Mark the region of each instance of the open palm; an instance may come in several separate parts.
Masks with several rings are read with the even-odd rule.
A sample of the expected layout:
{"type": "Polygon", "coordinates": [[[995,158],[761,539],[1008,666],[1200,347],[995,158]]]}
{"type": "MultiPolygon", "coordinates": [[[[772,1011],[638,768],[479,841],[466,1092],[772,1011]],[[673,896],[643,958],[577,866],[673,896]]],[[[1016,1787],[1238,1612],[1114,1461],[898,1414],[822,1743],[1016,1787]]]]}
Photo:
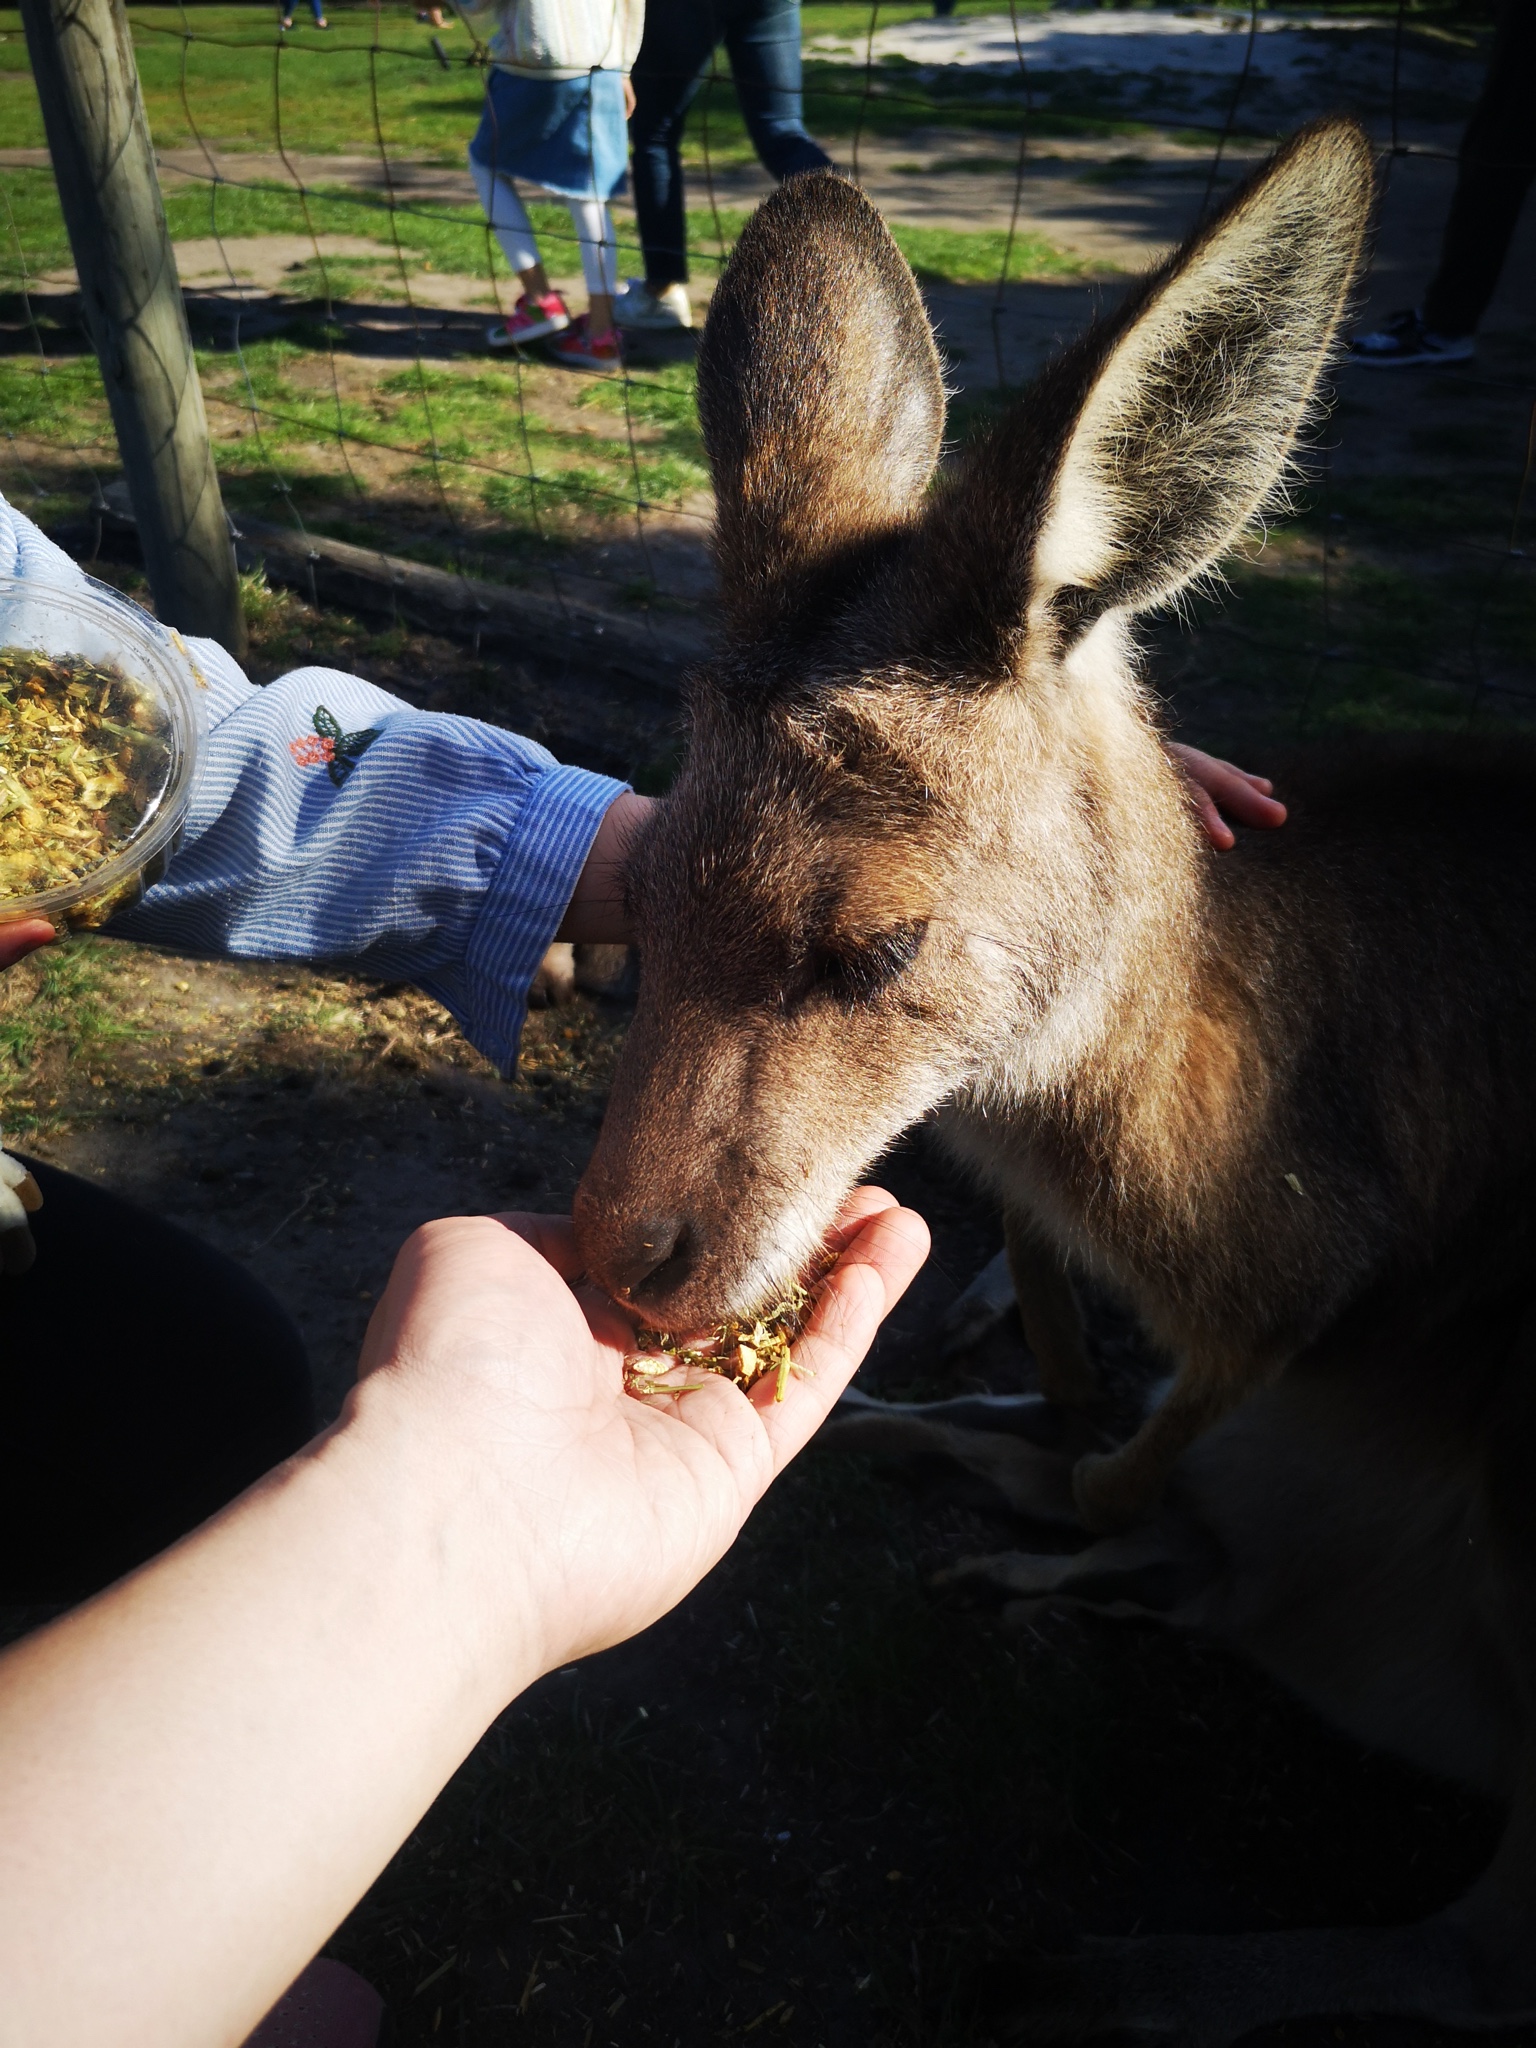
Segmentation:
{"type": "Polygon", "coordinates": [[[365,1341],[360,1371],[429,1378],[434,1424],[462,1435],[464,1484],[482,1487],[501,1556],[545,1635],[538,1658],[545,1668],[622,1640],[670,1609],[728,1549],[756,1501],[818,1428],[856,1369],[878,1327],[927,1255],[923,1221],[878,1189],[853,1195],[836,1234],[839,1256],[794,1351],[805,1377],[792,1379],[781,1404],[767,1385],[748,1395],[714,1375],[694,1391],[640,1400],[624,1392],[623,1360],[634,1339],[631,1325],[609,1299],[583,1283],[568,1219],[529,1215],[445,1220],[419,1230],[403,1249],[365,1341]]]}

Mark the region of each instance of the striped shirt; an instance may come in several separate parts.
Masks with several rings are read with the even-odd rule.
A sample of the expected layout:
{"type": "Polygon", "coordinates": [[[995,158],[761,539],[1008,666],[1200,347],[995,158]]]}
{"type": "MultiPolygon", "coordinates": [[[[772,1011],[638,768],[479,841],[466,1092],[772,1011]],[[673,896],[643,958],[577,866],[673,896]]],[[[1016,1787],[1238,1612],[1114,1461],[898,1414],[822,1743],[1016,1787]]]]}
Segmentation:
{"type": "MultiPolygon", "coordinates": [[[[382,980],[412,982],[448,1008],[473,1044],[505,1073],[514,1064],[529,986],[562,918],[602,816],[625,784],[556,762],[545,748],[470,718],[420,711],[357,677],[329,668],[305,667],[258,688],[216,642],[190,639],[186,643],[207,686],[205,737],[183,835],[164,879],[110,925],[110,933],[191,953],[251,959],[329,962],[382,980]],[[349,764],[332,775],[339,744],[349,764]]],[[[0,573],[75,587],[92,580],[30,521],[0,498],[0,573]]]]}

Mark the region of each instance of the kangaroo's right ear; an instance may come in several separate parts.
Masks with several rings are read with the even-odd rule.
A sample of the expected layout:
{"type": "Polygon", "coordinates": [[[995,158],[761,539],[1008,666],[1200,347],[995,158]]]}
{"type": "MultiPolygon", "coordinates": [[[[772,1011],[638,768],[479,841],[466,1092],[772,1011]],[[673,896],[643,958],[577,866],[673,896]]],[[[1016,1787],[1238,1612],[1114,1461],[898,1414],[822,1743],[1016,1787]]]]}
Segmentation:
{"type": "Polygon", "coordinates": [[[1298,133],[1229,202],[1218,218],[1155,277],[1104,354],[1067,438],[1034,553],[1032,583],[1068,621],[1085,622],[1111,607],[1154,607],[1211,566],[1263,509],[1280,485],[1362,262],[1375,189],[1370,141],[1354,121],[1334,119],[1298,133]]]}
{"type": "Polygon", "coordinates": [[[981,666],[1011,673],[1013,638],[1028,616],[1051,618],[1069,641],[1108,611],[1154,608],[1213,565],[1272,500],[1284,476],[1362,263],[1375,187],[1370,141],[1354,121],[1332,120],[1299,132],[1230,199],[1218,217],[1130,295],[1114,314],[1046,369],[1009,416],[971,446],[952,486],[933,503],[933,546],[923,551],[923,605],[934,645],[967,646],[981,666]]]}
{"type": "Polygon", "coordinates": [[[748,223],[715,292],[698,357],[698,403],[716,498],[716,550],[724,608],[738,630],[756,631],[800,609],[810,588],[849,551],[905,525],[917,510],[934,470],[942,438],[945,402],[939,358],[913,276],[876,210],[851,183],[829,171],[793,178],[758,209],[748,223]]]}

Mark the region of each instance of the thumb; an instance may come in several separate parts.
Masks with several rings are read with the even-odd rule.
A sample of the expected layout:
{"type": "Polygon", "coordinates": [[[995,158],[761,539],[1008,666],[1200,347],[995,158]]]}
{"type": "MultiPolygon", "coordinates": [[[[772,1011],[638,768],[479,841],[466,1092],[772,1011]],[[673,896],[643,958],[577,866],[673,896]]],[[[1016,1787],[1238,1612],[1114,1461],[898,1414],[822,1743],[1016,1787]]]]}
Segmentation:
{"type": "Polygon", "coordinates": [[[47,920],[28,918],[0,926],[0,970],[7,968],[41,947],[52,942],[56,936],[54,928],[47,920]]]}

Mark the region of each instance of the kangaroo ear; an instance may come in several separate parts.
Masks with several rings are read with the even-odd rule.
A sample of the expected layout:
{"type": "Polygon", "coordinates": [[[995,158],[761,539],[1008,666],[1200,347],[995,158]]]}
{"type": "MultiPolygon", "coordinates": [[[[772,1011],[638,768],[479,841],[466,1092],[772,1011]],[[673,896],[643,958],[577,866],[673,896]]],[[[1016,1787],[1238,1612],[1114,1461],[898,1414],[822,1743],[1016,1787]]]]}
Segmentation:
{"type": "Polygon", "coordinates": [[[1047,599],[1070,631],[1114,607],[1155,607],[1213,564],[1277,493],[1361,266],[1374,195],[1373,158],[1366,135],[1353,121],[1335,119],[1299,132],[1231,199],[1217,219],[1149,280],[1101,338],[1076,418],[1067,427],[1033,551],[1032,597],[1047,599]]]}
{"type": "Polygon", "coordinates": [[[715,292],[698,358],[698,401],[716,496],[716,551],[725,608],[738,628],[759,628],[800,608],[815,581],[851,549],[887,535],[913,518],[933,473],[943,434],[945,399],[939,359],[914,278],[876,210],[851,183],[828,171],[793,178],[751,217],[715,292]]]}

